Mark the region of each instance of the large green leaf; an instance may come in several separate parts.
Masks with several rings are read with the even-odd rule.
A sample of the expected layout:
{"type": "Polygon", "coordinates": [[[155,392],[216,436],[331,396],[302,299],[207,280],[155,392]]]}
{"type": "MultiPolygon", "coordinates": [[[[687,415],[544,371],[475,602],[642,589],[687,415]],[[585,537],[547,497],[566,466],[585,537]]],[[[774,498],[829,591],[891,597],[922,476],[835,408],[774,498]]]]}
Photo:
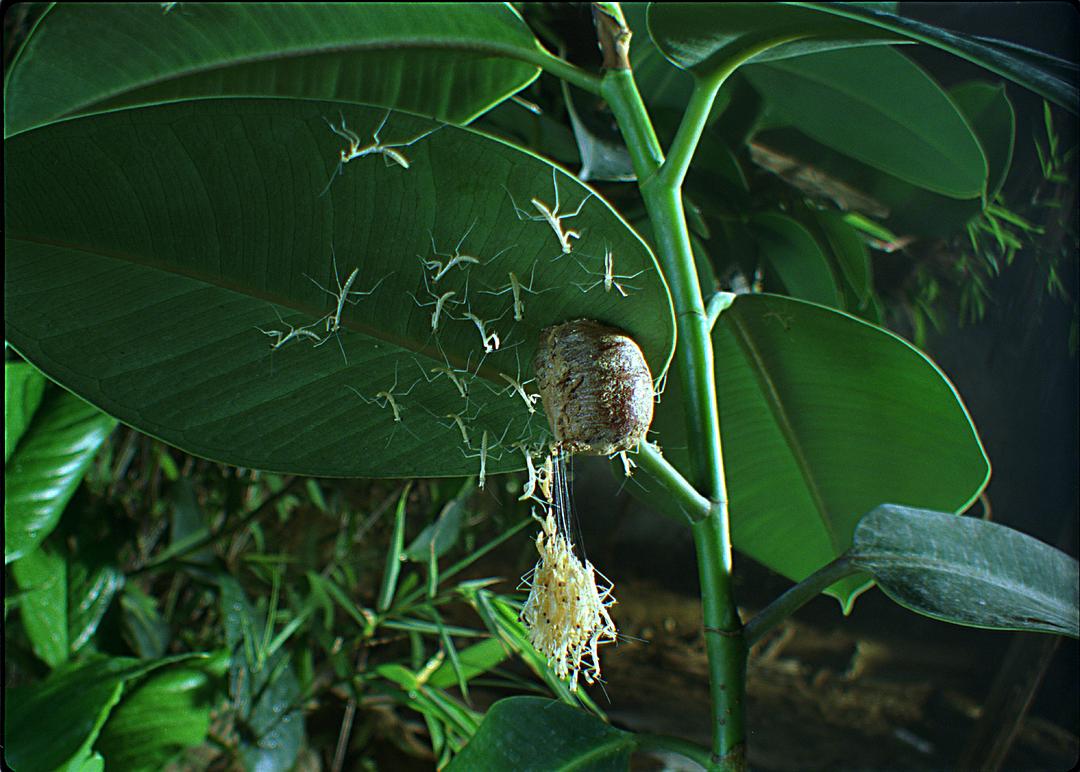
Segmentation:
{"type": "Polygon", "coordinates": [[[1015,115],[1004,86],[974,81],[950,89],[950,96],[972,127],[979,141],[987,160],[988,174],[985,196],[987,201],[992,201],[1005,182],[1012,162],[1015,137],[1015,115]]]}
{"type": "Polygon", "coordinates": [[[1076,559],[1023,533],[993,522],[889,504],[872,509],[857,525],[850,557],[855,565],[871,573],[882,590],[897,603],[925,615],[953,623],[993,629],[1042,631],[1080,637],[1080,573],[1076,559]]]}
{"type": "MultiPolygon", "coordinates": [[[[989,477],[989,464],[960,397],[940,370],[917,349],[893,334],[838,311],[784,297],[763,294],[735,296],[732,305],[721,314],[713,332],[719,410],[729,491],[733,542],[737,549],[797,582],[848,550],[858,518],[885,499],[946,511],[962,511],[979,494],[989,477]]],[[[656,418],[667,456],[685,469],[677,379],[670,378],[656,418]]],[[[867,586],[864,580],[849,577],[829,590],[848,608],[856,595],[867,586]]]]}
{"type": "Polygon", "coordinates": [[[778,60],[838,48],[890,42],[919,42],[945,50],[1014,81],[1075,113],[1077,100],[1076,82],[1059,76],[1058,69],[1035,57],[1010,50],[998,41],[982,41],[856,3],[650,3],[648,15],[649,32],[665,56],[676,65],[706,76],[724,67],[729,60],[770,41],[793,40],[760,53],[752,61],[778,60]]]}
{"type": "Polygon", "coordinates": [[[45,396],[29,427],[5,467],[4,503],[5,509],[5,564],[30,552],[52,531],[98,449],[116,425],[116,420],[66,391],[53,387],[45,396]]]}
{"type": "Polygon", "coordinates": [[[23,625],[35,654],[51,668],[55,668],[68,659],[70,649],[68,627],[67,574],[67,563],[63,556],[42,546],[14,562],[12,569],[18,586],[24,593],[19,606],[23,625]]]}
{"type": "MultiPolygon", "coordinates": [[[[462,128],[444,127],[408,148],[409,169],[373,155],[350,161],[324,197],[317,195],[333,173],[343,143],[324,123],[339,111],[329,103],[246,99],[166,105],[73,120],[22,134],[6,143],[7,244],[5,316],[10,344],[50,375],[130,425],[197,455],[243,466],[315,475],[430,476],[475,473],[487,431],[489,472],[521,469],[522,455],[509,447],[520,438],[539,443],[548,429],[542,412],[531,413],[502,376],[528,381],[538,330],[566,319],[589,317],[622,328],[636,339],[658,377],[671,356],[674,323],[668,290],[647,247],[608,205],[569,175],[518,149],[462,128]],[[341,335],[319,347],[297,340],[273,353],[261,329],[283,329],[276,312],[290,325],[316,324],[336,303],[313,282],[333,286],[332,250],[341,280],[358,268],[354,289],[374,292],[343,308],[341,335]],[[548,223],[518,218],[512,199],[535,215],[530,198],[554,205],[553,174],[558,182],[561,211],[571,213],[584,201],[580,215],[563,223],[583,234],[566,257],[548,223]],[[485,261],[466,270],[455,268],[435,285],[420,260],[432,258],[432,237],[441,253],[460,248],[485,261]],[[600,282],[605,246],[613,251],[616,274],[633,276],[625,299],[600,282]],[[454,291],[468,303],[443,309],[437,336],[432,332],[433,300],[425,287],[425,274],[433,292],[454,291]],[[468,309],[501,337],[501,347],[485,355],[476,324],[463,316],[468,309]],[[515,321],[508,273],[540,295],[523,293],[524,317],[515,321]],[[449,365],[473,383],[466,401],[448,378],[431,370],[449,365]],[[450,412],[467,420],[470,450],[466,449],[450,412]],[[400,422],[388,400],[380,392],[393,392],[400,422]]],[[[418,136],[432,125],[395,112],[382,129],[383,142],[418,136]]],[[[388,115],[384,110],[353,107],[346,112],[347,124],[366,136],[388,115]]]]}
{"type": "Polygon", "coordinates": [[[176,100],[242,96],[313,98],[382,105],[463,124],[534,80],[539,68],[514,58],[537,58],[545,52],[510,4],[302,3],[207,4],[187,3],[165,14],[159,4],[59,3],[41,18],[10,70],[5,90],[5,137],[77,114],[176,100]]]}
{"type": "Polygon", "coordinates": [[[628,770],[630,755],[636,746],[632,733],[616,729],[584,711],[545,698],[521,696],[501,699],[491,707],[473,738],[449,765],[448,770],[508,770],[550,772],[588,769],[593,772],[628,770]]]}
{"type": "Polygon", "coordinates": [[[6,465],[19,441],[26,430],[43,397],[46,381],[42,373],[27,362],[5,362],[5,397],[4,410],[5,460],[6,465]]]}
{"type": "Polygon", "coordinates": [[[110,769],[137,770],[161,770],[172,756],[186,748],[201,744],[205,739],[210,723],[211,702],[214,692],[213,683],[205,670],[192,667],[181,667],[153,674],[131,691],[110,714],[95,745],[107,761],[110,769]]]}
{"type": "Polygon", "coordinates": [[[81,663],[64,665],[41,683],[5,689],[4,753],[7,766],[20,772],[51,772],[89,749],[113,707],[120,699],[125,682],[164,666],[200,658],[205,655],[180,655],[148,662],[125,658],[97,658],[81,663]]]}
{"type": "Polygon", "coordinates": [[[763,95],[770,112],[808,136],[833,149],[913,185],[956,198],[972,198],[981,195],[986,186],[987,164],[976,136],[952,101],[921,69],[898,51],[883,46],[824,52],[747,68],[742,72],[763,95]]]}

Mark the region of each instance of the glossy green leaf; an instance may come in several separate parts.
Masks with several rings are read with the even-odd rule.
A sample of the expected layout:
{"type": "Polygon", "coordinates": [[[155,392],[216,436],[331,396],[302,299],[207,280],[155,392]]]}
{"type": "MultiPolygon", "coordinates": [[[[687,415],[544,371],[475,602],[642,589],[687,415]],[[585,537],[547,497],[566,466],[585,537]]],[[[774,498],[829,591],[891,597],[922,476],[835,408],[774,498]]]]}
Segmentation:
{"type": "MultiPolygon", "coordinates": [[[[7,252],[5,317],[10,344],[56,379],[135,427],[196,455],[247,467],[315,475],[429,476],[469,474],[479,468],[484,431],[488,433],[487,473],[520,469],[522,455],[509,446],[520,439],[542,442],[548,421],[511,391],[503,375],[527,382],[539,329],[568,319],[590,317],[624,329],[636,339],[658,378],[670,358],[674,325],[668,290],[647,247],[607,204],[565,172],[555,171],[562,213],[582,212],[562,226],[582,233],[566,257],[549,223],[518,218],[511,197],[535,214],[530,198],[554,206],[553,168],[533,155],[471,131],[445,126],[404,150],[411,167],[373,156],[353,159],[322,198],[319,193],[334,172],[343,142],[324,123],[339,111],[330,103],[248,99],[167,105],[68,121],[21,135],[6,143],[7,252]],[[343,306],[341,332],[319,347],[298,339],[273,352],[266,331],[307,325],[326,333],[320,319],[335,312],[335,299],[314,284],[333,286],[332,249],[342,283],[356,269],[353,289],[373,293],[343,306]],[[437,284],[420,259],[448,261],[432,254],[432,238],[438,251],[478,255],[484,263],[446,273],[437,284]],[[605,245],[615,254],[616,273],[636,276],[628,298],[604,290],[601,279],[605,245]],[[524,314],[515,321],[509,273],[541,296],[522,291],[524,314]],[[470,310],[502,344],[487,354],[470,310]],[[434,293],[453,292],[433,334],[434,293]],[[468,391],[467,400],[438,368],[450,365],[468,391]],[[458,414],[468,426],[469,449],[448,414],[458,414]]],[[[433,125],[401,114],[356,107],[345,112],[348,125],[367,135],[386,117],[382,141],[415,138],[433,125]]]]}
{"type": "MultiPolygon", "coordinates": [[[[928,358],[901,338],[849,315],[790,298],[765,295],[739,295],[720,316],[712,335],[734,547],[796,582],[847,551],[860,516],[884,500],[893,499],[944,511],[962,511],[977,497],[989,478],[989,464],[966,410],[950,381],[928,358]]],[[[685,467],[684,435],[676,379],[669,379],[654,425],[664,440],[665,452],[674,463],[685,467]]],[[[828,591],[847,608],[867,582],[849,577],[828,591]]]]}
{"type": "Polygon", "coordinates": [[[986,185],[987,164],[976,136],[952,101],[921,69],[898,51],[883,46],[826,52],[744,69],[744,74],[763,95],[770,111],[793,127],[826,146],[909,183],[953,198],[971,198],[981,195],[986,185]]]}
{"type": "Polygon", "coordinates": [[[51,772],[74,758],[83,756],[98,735],[112,708],[120,699],[125,682],[164,666],[200,659],[206,655],[180,655],[147,662],[126,658],[96,658],[77,664],[69,663],[56,670],[43,682],[5,689],[4,753],[7,764],[19,772],[51,772]]]}
{"type": "Polygon", "coordinates": [[[5,405],[4,409],[5,457],[5,466],[10,458],[18,442],[28,427],[33,416],[40,404],[45,389],[46,381],[41,372],[26,362],[5,362],[5,405]]]}
{"type": "Polygon", "coordinates": [[[127,694],[109,716],[95,745],[108,761],[109,768],[137,771],[162,770],[168,760],[183,749],[201,744],[205,740],[210,724],[210,714],[214,689],[210,678],[204,670],[189,667],[170,669],[153,674],[127,694]]]}
{"type": "Polygon", "coordinates": [[[68,628],[67,575],[67,562],[60,554],[41,546],[14,562],[12,568],[15,579],[24,594],[19,607],[23,625],[35,654],[50,667],[54,669],[67,660],[70,652],[68,628]]]}
{"type": "Polygon", "coordinates": [[[887,42],[917,42],[937,47],[1012,80],[1075,113],[1078,94],[1075,79],[1062,78],[1057,69],[1034,57],[1010,50],[999,41],[983,41],[857,3],[651,3],[648,15],[649,32],[664,55],[676,65],[706,75],[723,68],[731,60],[766,42],[792,40],[757,55],[752,61],[779,60],[827,50],[887,42]]]}
{"type": "Polygon", "coordinates": [[[634,736],[630,733],[616,729],[584,711],[547,699],[536,697],[509,697],[495,703],[489,710],[473,738],[448,766],[449,771],[511,769],[526,772],[531,770],[549,772],[587,769],[596,772],[628,769],[630,756],[635,747],[634,736]]]}
{"type": "Polygon", "coordinates": [[[235,96],[321,99],[382,105],[463,124],[531,82],[540,70],[518,58],[537,59],[543,53],[532,33],[508,3],[454,5],[389,3],[185,4],[165,14],[159,4],[55,4],[39,22],[11,68],[5,88],[5,137],[75,115],[167,101],[235,96]]]}
{"type": "Polygon", "coordinates": [[[788,294],[798,298],[831,306],[837,306],[839,302],[838,288],[829,263],[814,238],[806,228],[792,218],[776,213],[760,213],[751,218],[759,256],[780,280],[788,294]]]}
{"type": "Polygon", "coordinates": [[[1080,637],[1080,569],[1074,558],[1030,536],[997,523],[887,503],[870,511],[856,526],[851,554],[852,563],[872,574],[880,588],[896,602],[920,614],[958,624],[991,629],[1040,631],[1080,637]]]}
{"type": "Polygon", "coordinates": [[[5,513],[5,564],[29,553],[55,528],[65,507],[81,480],[98,449],[116,425],[116,420],[64,390],[55,387],[46,394],[29,427],[5,467],[4,503],[5,513]]]}

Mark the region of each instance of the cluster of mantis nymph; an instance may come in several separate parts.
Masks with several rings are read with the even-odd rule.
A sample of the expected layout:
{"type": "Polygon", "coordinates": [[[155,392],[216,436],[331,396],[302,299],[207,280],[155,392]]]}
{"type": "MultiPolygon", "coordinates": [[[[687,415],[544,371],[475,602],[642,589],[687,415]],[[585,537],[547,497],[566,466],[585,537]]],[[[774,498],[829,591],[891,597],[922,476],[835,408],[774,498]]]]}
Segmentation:
{"type": "MultiPolygon", "coordinates": [[[[499,328],[508,313],[516,324],[526,317],[526,296],[548,292],[535,287],[537,260],[526,278],[511,270],[503,274],[503,281],[473,291],[482,295],[507,298],[509,303],[498,316],[486,317],[475,312],[468,295],[473,271],[488,265],[515,247],[511,244],[491,254],[465,249],[478,222],[474,219],[452,249],[440,248],[434,231],[429,230],[430,254],[416,256],[420,268],[421,294],[408,293],[418,308],[430,313],[430,337],[444,358],[444,366],[426,368],[414,357],[419,373],[406,387],[401,368],[396,362],[390,386],[367,395],[350,385],[345,386],[359,399],[389,412],[395,425],[387,442],[388,447],[399,427],[416,436],[404,422],[405,400],[420,383],[447,382],[464,401],[463,409],[438,415],[420,405],[443,426],[460,434],[463,454],[479,460],[479,486],[485,486],[488,459],[500,460],[502,451],[521,450],[530,474],[523,498],[530,498],[539,488],[543,465],[533,464],[543,445],[527,447],[521,439],[532,432],[527,422],[517,442],[507,442],[513,420],[499,436],[486,429],[475,438],[470,431],[480,412],[469,413],[470,388],[487,356],[506,348],[506,333],[499,328]],[[450,322],[470,323],[478,337],[478,362],[473,366],[471,353],[463,370],[453,367],[438,338],[450,322]]],[[[383,276],[366,288],[361,288],[361,266],[356,265],[342,278],[333,246],[329,287],[304,274],[316,287],[331,298],[332,309],[316,320],[297,327],[285,322],[274,306],[276,317],[284,329],[257,329],[271,339],[272,352],[304,340],[317,349],[334,337],[347,367],[349,362],[341,335],[347,330],[342,318],[347,308],[375,294],[389,275],[383,276]]],[[[622,297],[639,288],[626,284],[645,271],[623,276],[615,273],[615,255],[606,244],[601,272],[590,270],[578,257],[574,242],[582,236],[567,223],[580,214],[594,194],[588,192],[574,210],[563,211],[556,171],[552,166],[553,205],[536,195],[529,201],[536,214],[520,208],[507,187],[503,185],[518,221],[541,223],[551,230],[558,250],[551,260],[572,256],[590,280],[573,284],[585,293],[601,287],[622,297]]],[[[366,143],[349,125],[342,112],[337,123],[323,118],[330,131],[347,143],[340,150],[335,168],[319,196],[326,195],[351,162],[381,156],[386,167],[395,167],[407,174],[414,166],[407,149],[436,133],[441,125],[402,141],[381,140],[393,111],[387,110],[366,143]]],[[[497,373],[505,388],[482,381],[489,391],[521,401],[529,417],[535,414],[540,395],[527,389],[532,380],[522,380],[520,360],[514,374],[497,373]]],[[[624,464],[629,474],[631,463],[624,453],[624,464]]]]}

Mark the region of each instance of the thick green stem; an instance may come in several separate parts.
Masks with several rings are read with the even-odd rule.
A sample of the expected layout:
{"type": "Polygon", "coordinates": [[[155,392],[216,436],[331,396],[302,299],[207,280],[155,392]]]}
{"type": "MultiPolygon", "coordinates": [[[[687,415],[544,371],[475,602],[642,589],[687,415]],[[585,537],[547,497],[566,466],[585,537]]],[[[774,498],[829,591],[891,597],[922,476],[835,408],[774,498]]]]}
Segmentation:
{"type": "MultiPolygon", "coordinates": [[[[675,304],[679,344],[677,350],[690,446],[693,488],[706,494],[710,503],[707,515],[693,525],[703,600],[703,617],[708,653],[713,711],[712,768],[741,769],[744,743],[743,710],[745,651],[741,636],[741,627],[731,590],[731,550],[727,512],[727,497],[722,457],[710,328],[697,275],[679,188],[672,179],[655,174],[662,155],[630,70],[606,72],[602,91],[615,115],[630,153],[653,228],[660,260],[675,304]]],[[[702,122],[709,110],[698,109],[702,122]]]]}
{"type": "Polygon", "coordinates": [[[546,72],[593,94],[599,95],[601,90],[601,78],[595,74],[582,69],[538,46],[535,50],[509,49],[506,53],[510,56],[537,66],[546,72]]]}
{"type": "Polygon", "coordinates": [[[775,600],[748,622],[745,628],[746,645],[751,646],[766,633],[834,583],[852,574],[857,573],[859,569],[853,565],[848,557],[841,556],[791,588],[775,600]]]}

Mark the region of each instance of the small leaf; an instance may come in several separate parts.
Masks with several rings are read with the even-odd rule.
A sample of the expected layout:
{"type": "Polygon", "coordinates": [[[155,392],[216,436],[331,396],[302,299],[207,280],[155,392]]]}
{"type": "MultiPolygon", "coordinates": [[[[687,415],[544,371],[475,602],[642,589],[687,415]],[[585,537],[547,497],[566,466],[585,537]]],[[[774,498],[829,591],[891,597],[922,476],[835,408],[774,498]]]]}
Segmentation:
{"type": "Polygon", "coordinates": [[[866,303],[872,291],[872,285],[869,255],[864,241],[853,227],[846,222],[841,214],[829,210],[819,209],[814,212],[814,217],[829,250],[846,282],[861,304],[866,303]]]}
{"type": "Polygon", "coordinates": [[[777,213],[760,213],[750,219],[758,242],[757,247],[759,255],[779,278],[787,294],[805,300],[835,307],[839,304],[838,288],[828,261],[810,232],[794,219],[777,213]]]}
{"type": "Polygon", "coordinates": [[[65,507],[81,480],[98,449],[116,425],[117,421],[67,391],[56,388],[49,390],[11,458],[5,465],[4,505],[5,509],[5,564],[30,552],[55,528],[65,507]]]}
{"type": "Polygon", "coordinates": [[[870,511],[857,525],[850,555],[853,563],[871,574],[884,592],[894,601],[918,613],[952,623],[991,629],[1040,631],[1080,637],[1080,574],[1077,561],[1064,553],[1021,532],[994,522],[886,503],[870,511]]]}
{"type": "Polygon", "coordinates": [[[171,628],[158,610],[156,601],[131,584],[127,584],[120,599],[120,605],[123,615],[123,626],[124,636],[134,652],[144,659],[153,659],[163,656],[171,639],[171,628]]]}
{"type": "Polygon", "coordinates": [[[404,544],[404,535],[406,520],[406,507],[408,496],[412,486],[412,480],[406,484],[401,493],[395,512],[395,526],[386,560],[376,608],[381,612],[386,611],[392,604],[397,587],[404,544]]]}
{"type": "MultiPolygon", "coordinates": [[[[458,653],[461,678],[467,681],[477,676],[488,672],[510,657],[507,647],[497,638],[492,638],[465,648],[458,653]]],[[[441,665],[431,676],[427,682],[434,686],[444,688],[454,685],[458,680],[458,674],[450,661],[441,665]]]]}
{"type": "Polygon", "coordinates": [[[18,442],[28,427],[35,412],[40,404],[46,383],[45,378],[39,370],[28,363],[22,362],[5,362],[5,466],[18,442]]]}
{"type": "Polygon", "coordinates": [[[634,735],[614,728],[586,712],[552,700],[536,697],[510,697],[497,702],[490,708],[472,739],[448,766],[449,772],[488,769],[548,772],[588,769],[595,772],[628,769],[631,754],[635,747],[634,735]]]}
{"type": "Polygon", "coordinates": [[[456,543],[466,511],[463,502],[455,498],[444,506],[435,522],[425,527],[404,551],[404,555],[413,562],[426,562],[432,554],[436,558],[441,557],[456,543]]]}
{"type": "Polygon", "coordinates": [[[51,668],[55,669],[68,659],[70,649],[68,632],[67,579],[67,563],[63,556],[43,546],[14,562],[12,569],[17,583],[24,592],[20,605],[20,615],[34,653],[51,668]]]}
{"type": "Polygon", "coordinates": [[[970,82],[950,89],[950,96],[972,127],[986,156],[989,170],[985,199],[991,202],[1005,183],[1012,162],[1015,136],[1015,114],[1003,85],[978,82],[970,82]]]}

